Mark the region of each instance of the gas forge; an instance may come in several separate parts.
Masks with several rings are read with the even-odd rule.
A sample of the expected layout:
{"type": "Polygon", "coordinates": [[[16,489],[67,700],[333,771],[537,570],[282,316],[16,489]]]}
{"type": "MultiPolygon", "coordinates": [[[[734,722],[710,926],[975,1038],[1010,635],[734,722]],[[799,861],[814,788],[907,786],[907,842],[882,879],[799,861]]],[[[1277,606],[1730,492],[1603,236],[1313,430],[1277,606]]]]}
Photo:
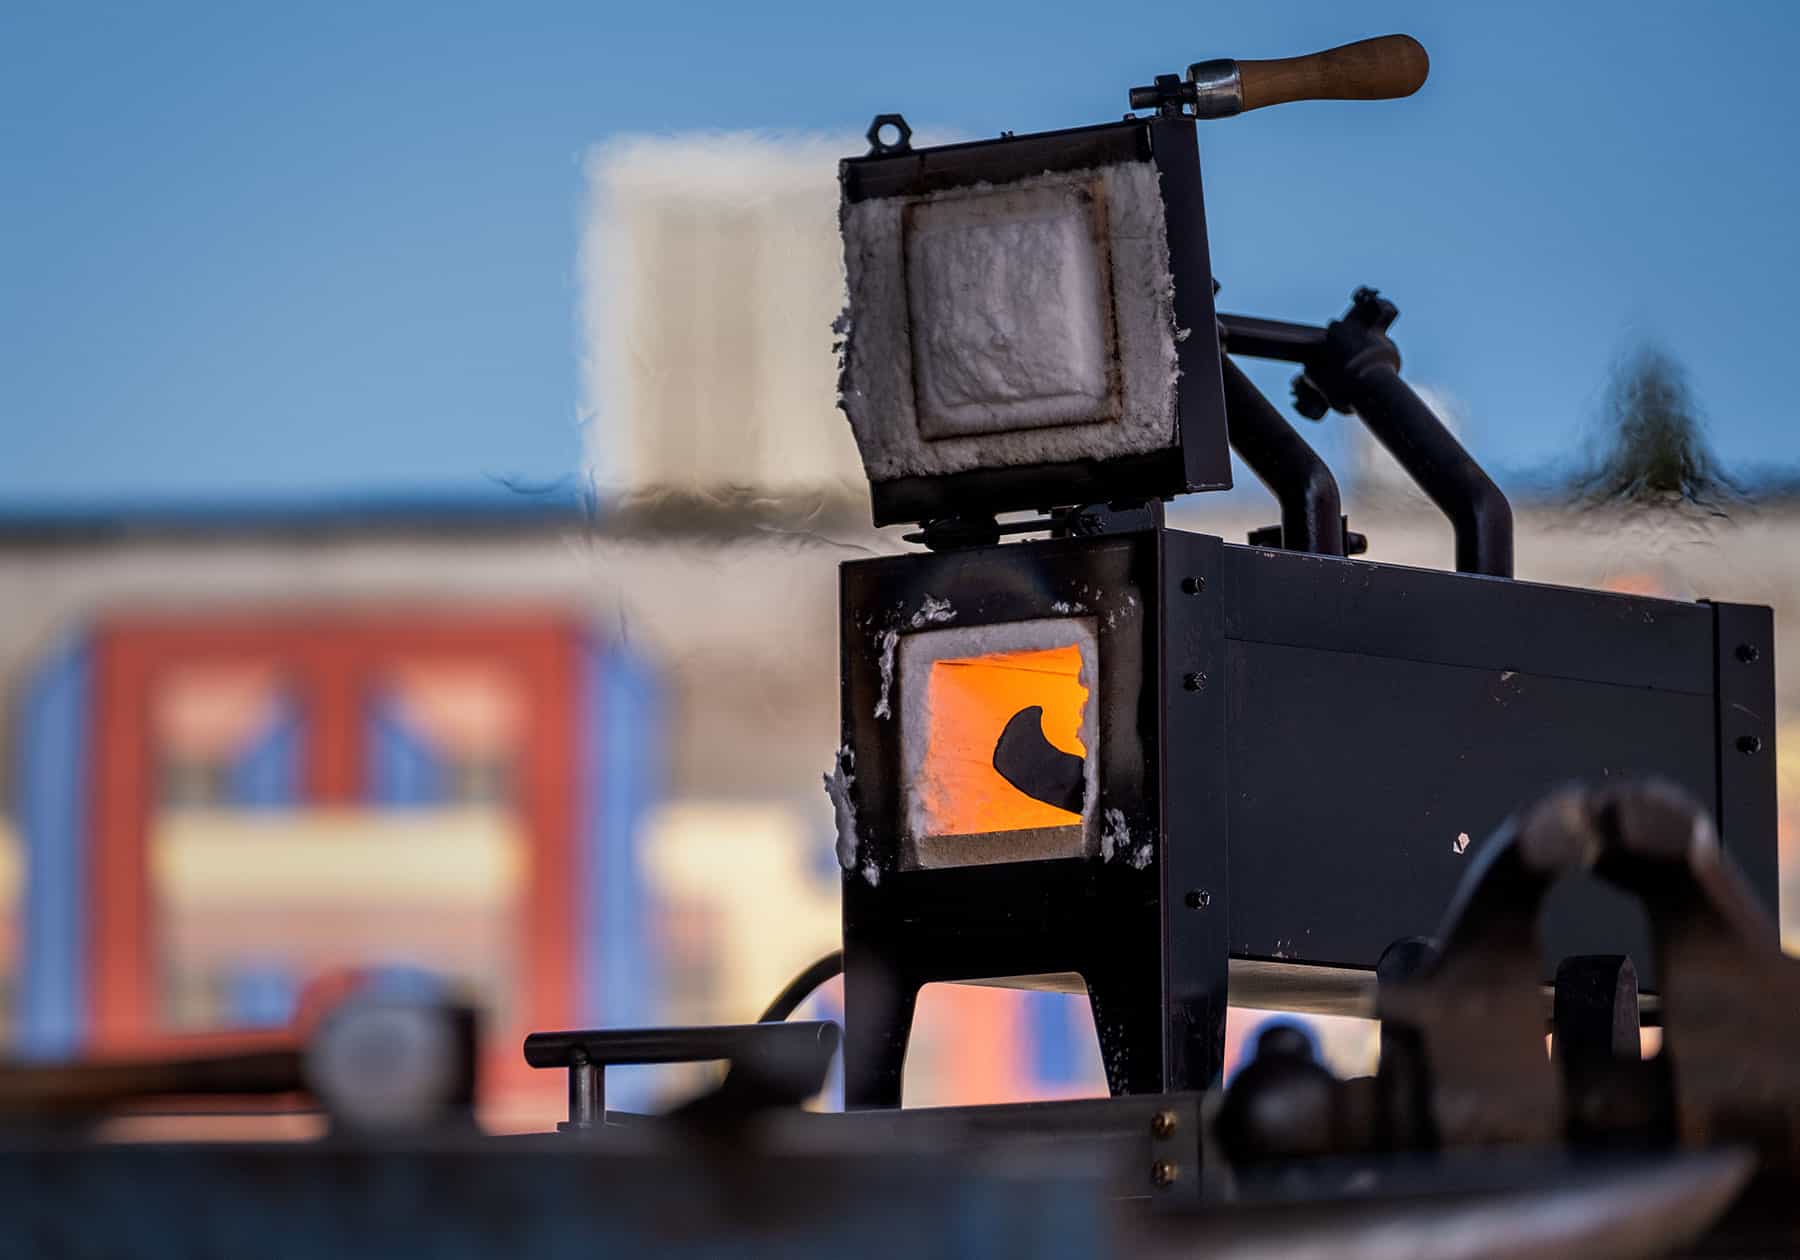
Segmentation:
{"type": "MultiPolygon", "coordinates": [[[[870,482],[876,524],[915,523],[924,551],[841,566],[842,746],[830,777],[843,873],[846,1099],[853,1108],[896,1106],[917,990],[937,980],[1059,987],[1089,994],[1114,1094],[1205,1089],[1220,1079],[1226,1004],[1372,1014],[1376,975],[1417,956],[1486,837],[1519,805],[1568,780],[1652,775],[1679,785],[1713,814],[1726,849],[1765,899],[1775,888],[1773,669],[1767,608],[1651,599],[1512,581],[1512,515],[1503,494],[1400,377],[1393,304],[1366,288],[1323,328],[1216,313],[1194,122],[1300,96],[1403,96],[1424,81],[1423,51],[1399,36],[1288,63],[1205,62],[1131,93],[1140,115],[1101,126],[917,150],[898,114],[875,119],[869,153],[840,164],[847,286],[841,394],[870,482]],[[1453,523],[1455,573],[1359,562],[1330,469],[1232,361],[1238,355],[1294,362],[1294,409],[1316,421],[1334,410],[1364,422],[1453,523]],[[1233,449],[1279,501],[1280,521],[1240,544],[1164,527],[1161,504],[1174,495],[1229,487],[1233,449]]],[[[1580,877],[1559,888],[1544,912],[1549,955],[1630,954],[1646,992],[1658,985],[1641,909],[1622,894],[1580,877]]]]}

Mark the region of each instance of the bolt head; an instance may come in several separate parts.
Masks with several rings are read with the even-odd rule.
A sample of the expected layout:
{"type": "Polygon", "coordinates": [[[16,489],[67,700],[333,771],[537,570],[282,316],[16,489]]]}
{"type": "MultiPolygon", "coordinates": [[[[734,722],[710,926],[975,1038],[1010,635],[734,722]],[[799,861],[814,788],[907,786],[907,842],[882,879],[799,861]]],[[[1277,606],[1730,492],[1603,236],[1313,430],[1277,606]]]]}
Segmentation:
{"type": "Polygon", "coordinates": [[[1196,595],[1205,591],[1206,582],[1204,577],[1196,576],[1189,576],[1182,579],[1181,588],[1185,594],[1196,595]]]}
{"type": "Polygon", "coordinates": [[[1746,664],[1754,663],[1760,658],[1760,652],[1756,645],[1749,643],[1743,643],[1736,646],[1735,655],[1737,660],[1746,664]]]}
{"type": "Polygon", "coordinates": [[[1752,755],[1761,751],[1763,743],[1759,736],[1752,734],[1746,734],[1737,739],[1736,746],[1739,751],[1746,755],[1752,755]]]}
{"type": "Polygon", "coordinates": [[[1166,1188],[1172,1185],[1177,1181],[1179,1174],[1179,1166],[1172,1160],[1157,1160],[1152,1164],[1151,1173],[1152,1183],[1158,1188],[1166,1188]]]}
{"type": "Polygon", "coordinates": [[[1157,1111],[1153,1116],[1151,1122],[1151,1132],[1153,1137],[1157,1139],[1167,1139],[1175,1133],[1178,1127],[1178,1117],[1174,1111],[1165,1109],[1157,1111]]]}
{"type": "Polygon", "coordinates": [[[1305,418],[1316,421],[1322,420],[1330,410],[1330,403],[1323,391],[1307,375],[1301,374],[1292,379],[1292,396],[1294,409],[1305,418]]]}

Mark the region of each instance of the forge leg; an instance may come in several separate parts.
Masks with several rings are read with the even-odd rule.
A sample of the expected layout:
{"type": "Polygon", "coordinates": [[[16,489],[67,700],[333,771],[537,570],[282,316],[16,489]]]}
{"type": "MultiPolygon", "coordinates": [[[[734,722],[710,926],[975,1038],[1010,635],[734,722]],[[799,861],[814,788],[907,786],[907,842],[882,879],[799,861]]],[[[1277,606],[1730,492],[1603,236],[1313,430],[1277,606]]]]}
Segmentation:
{"type": "Polygon", "coordinates": [[[919,988],[915,982],[847,959],[845,980],[844,1095],[846,1110],[900,1107],[904,1066],[919,988]]]}
{"type": "Polygon", "coordinates": [[[1085,976],[1109,1090],[1114,1095],[1156,1093],[1170,1087],[1165,1081],[1165,1064],[1168,1030],[1157,969],[1140,967],[1101,969],[1085,976]]]}

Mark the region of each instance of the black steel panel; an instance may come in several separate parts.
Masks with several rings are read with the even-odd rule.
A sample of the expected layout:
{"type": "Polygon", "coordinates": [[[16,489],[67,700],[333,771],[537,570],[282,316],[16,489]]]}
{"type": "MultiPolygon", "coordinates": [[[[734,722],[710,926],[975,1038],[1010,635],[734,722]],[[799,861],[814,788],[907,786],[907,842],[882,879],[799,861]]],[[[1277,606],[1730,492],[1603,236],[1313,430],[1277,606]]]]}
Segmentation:
{"type": "Polygon", "coordinates": [[[1235,639],[1710,695],[1713,689],[1712,612],[1703,605],[1249,547],[1226,546],[1227,636],[1235,639]]]}
{"type": "Polygon", "coordinates": [[[1151,534],[1095,539],[1046,540],[944,553],[913,554],[849,562],[840,567],[841,707],[844,745],[855,751],[854,788],[862,844],[885,880],[890,874],[916,880],[930,872],[900,870],[901,818],[898,649],[888,651],[890,715],[876,716],[883,694],[883,638],[948,628],[1066,616],[1077,605],[1096,620],[1103,692],[1099,717],[1103,747],[1118,747],[1116,763],[1103,766],[1101,802],[1140,812],[1155,793],[1137,736],[1154,713],[1139,689],[1150,647],[1144,638],[1146,590],[1155,586],[1151,534]],[[949,621],[911,621],[928,597],[948,603],[949,621]]]}
{"type": "MultiPolygon", "coordinates": [[[[1713,804],[1713,707],[1710,696],[1580,681],[1551,673],[1475,668],[1264,643],[1230,645],[1232,941],[1234,954],[1367,967],[1395,938],[1432,934],[1480,843],[1507,815],[1563,781],[1648,773],[1667,776],[1713,804]]],[[[1631,952],[1650,983],[1650,958],[1626,900],[1596,893],[1559,896],[1549,915],[1552,953],[1631,952]]],[[[1614,634],[1609,641],[1629,656],[1630,636],[1614,634]]],[[[1357,639],[1360,627],[1346,624],[1344,638],[1357,639]]]]}
{"type": "Polygon", "coordinates": [[[1228,801],[1224,617],[1219,596],[1220,542],[1216,538],[1166,531],[1161,536],[1161,703],[1163,710],[1162,907],[1169,1089],[1204,1089],[1219,1083],[1212,1076],[1223,1062],[1229,944],[1228,801]]]}
{"type": "Polygon", "coordinates": [[[1722,844],[1754,886],[1773,917],[1779,888],[1773,618],[1768,607],[1721,603],[1711,606],[1716,620],[1718,814],[1722,844]]]}

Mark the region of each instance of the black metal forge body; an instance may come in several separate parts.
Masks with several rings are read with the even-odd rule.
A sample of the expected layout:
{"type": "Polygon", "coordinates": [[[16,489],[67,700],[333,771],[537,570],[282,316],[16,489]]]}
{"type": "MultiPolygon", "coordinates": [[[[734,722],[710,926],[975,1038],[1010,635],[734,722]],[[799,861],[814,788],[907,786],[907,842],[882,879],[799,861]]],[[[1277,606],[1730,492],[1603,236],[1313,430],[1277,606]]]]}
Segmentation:
{"type": "MultiPolygon", "coordinates": [[[[855,868],[843,873],[847,1105],[896,1106],[916,992],[928,982],[1079,976],[1091,998],[1113,1093],[1206,1089],[1220,1074],[1226,1003],[1327,1009],[1399,939],[1430,934],[1476,849],[1514,807],[1565,780],[1651,773],[1680,784],[1715,811],[1727,850],[1772,902],[1775,856],[1771,619],[1764,607],[1676,602],[1226,544],[1214,537],[1161,528],[850,562],[841,567],[843,735],[856,830],[855,868]],[[1074,615],[1090,619],[1097,643],[1098,795],[1087,824],[1111,835],[1072,858],[910,869],[902,794],[904,657],[893,642],[908,635],[1074,615]]],[[[1550,954],[1630,953],[1654,989],[1641,913],[1630,900],[1592,884],[1553,899],[1546,918],[1550,954]]]]}

